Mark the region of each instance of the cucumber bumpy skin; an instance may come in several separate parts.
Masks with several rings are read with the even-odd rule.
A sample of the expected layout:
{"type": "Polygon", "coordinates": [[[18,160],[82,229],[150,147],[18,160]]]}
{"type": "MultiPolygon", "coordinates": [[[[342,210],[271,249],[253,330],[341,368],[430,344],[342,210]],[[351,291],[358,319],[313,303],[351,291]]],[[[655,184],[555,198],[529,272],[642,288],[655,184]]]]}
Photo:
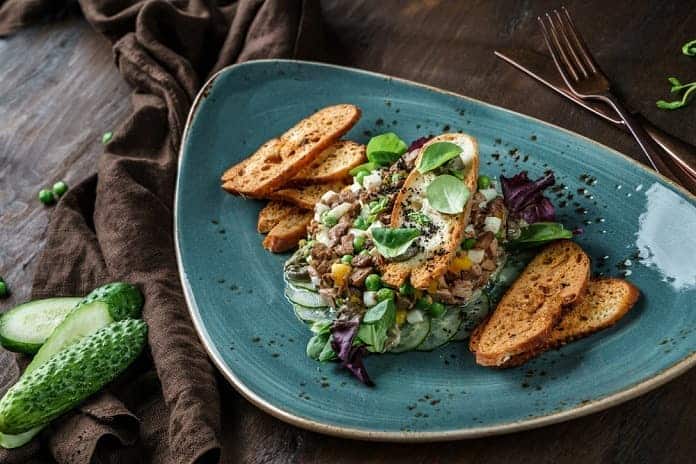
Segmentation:
{"type": "Polygon", "coordinates": [[[109,325],[69,346],[55,355],[27,376],[23,376],[5,395],[0,401],[0,432],[11,434],[20,434],[55,419],[98,391],[122,372],[138,357],[146,342],[147,326],[143,320],[127,319],[109,325]]]}
{"type": "Polygon", "coordinates": [[[73,310],[74,311],[87,304],[97,301],[101,301],[108,305],[110,314],[114,321],[118,321],[128,318],[139,318],[143,302],[143,297],[139,290],[134,286],[130,284],[121,282],[114,282],[102,286],[95,289],[86,296],[76,306],[73,310]]]}

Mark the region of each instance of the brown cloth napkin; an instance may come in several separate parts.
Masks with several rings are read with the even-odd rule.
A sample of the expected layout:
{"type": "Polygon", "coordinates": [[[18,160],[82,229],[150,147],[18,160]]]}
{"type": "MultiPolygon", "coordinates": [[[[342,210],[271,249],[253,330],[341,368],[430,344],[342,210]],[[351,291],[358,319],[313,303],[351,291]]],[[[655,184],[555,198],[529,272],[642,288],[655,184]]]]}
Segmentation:
{"type": "MultiPolygon", "coordinates": [[[[68,463],[108,462],[195,463],[218,462],[220,455],[220,403],[215,373],[192,327],[180,287],[174,250],[172,209],[178,150],[190,104],[208,75],[229,64],[257,58],[282,57],[317,58],[320,35],[317,4],[310,0],[242,0],[230,3],[199,0],[173,1],[83,0],[78,3],[90,24],[113,43],[115,62],[122,75],[134,89],[131,114],[116,131],[99,162],[96,174],[71,189],[52,212],[46,244],[33,285],[33,298],[84,294],[97,286],[116,279],[138,284],[146,296],[143,316],[149,326],[149,351],[114,384],[47,428],[39,439],[15,451],[0,450],[1,463],[51,462],[68,463]]],[[[71,2],[52,0],[0,0],[0,37],[26,24],[61,13],[71,2]]],[[[25,360],[6,357],[0,364],[0,393],[14,383],[25,360]]]]}

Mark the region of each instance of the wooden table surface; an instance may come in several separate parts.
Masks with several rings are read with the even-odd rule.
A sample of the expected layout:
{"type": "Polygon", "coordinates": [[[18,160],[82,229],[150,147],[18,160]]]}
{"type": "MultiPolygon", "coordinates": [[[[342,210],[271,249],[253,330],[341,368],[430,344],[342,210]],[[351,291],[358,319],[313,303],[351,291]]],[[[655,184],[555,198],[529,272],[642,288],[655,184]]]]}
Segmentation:
{"type": "MultiPolygon", "coordinates": [[[[54,24],[31,28],[0,42],[0,274],[13,290],[10,298],[0,302],[2,310],[28,298],[37,255],[42,247],[47,220],[51,211],[37,201],[37,191],[62,179],[73,185],[93,172],[102,149],[100,135],[116,126],[129,110],[129,89],[114,67],[109,44],[77,17],[54,24]]],[[[575,462],[694,462],[696,448],[696,369],[654,391],[612,409],[576,420],[523,433],[466,441],[424,445],[361,443],[322,436],[289,426],[257,410],[226,385],[222,386],[223,404],[239,418],[223,433],[225,462],[279,463],[432,462],[540,463],[575,462]]],[[[414,16],[414,27],[423,33],[422,23],[436,24],[440,21],[460,21],[458,37],[439,37],[437,28],[426,28],[428,38],[444,47],[462,47],[457,66],[462,75],[425,73],[427,83],[535,116],[592,138],[640,160],[640,151],[630,137],[564,100],[492,57],[494,48],[518,45],[542,50],[534,17],[558,2],[463,1],[455,14],[438,7],[441,1],[398,2],[375,9],[364,3],[325,1],[323,7],[327,29],[338,52],[348,42],[359,45],[360,53],[336,53],[336,63],[390,73],[391,68],[410,59],[407,48],[399,54],[388,53],[390,40],[419,40],[415,34],[394,28],[395,11],[414,16]],[[366,21],[383,21],[383,32],[367,38],[358,25],[366,21]]],[[[682,42],[696,38],[696,9],[693,1],[651,2],[567,1],[602,65],[631,105],[662,127],[696,145],[696,101],[687,109],[666,113],[655,108],[655,100],[668,96],[667,76],[675,75],[687,80],[696,79],[696,60],[679,54],[682,42]]]]}

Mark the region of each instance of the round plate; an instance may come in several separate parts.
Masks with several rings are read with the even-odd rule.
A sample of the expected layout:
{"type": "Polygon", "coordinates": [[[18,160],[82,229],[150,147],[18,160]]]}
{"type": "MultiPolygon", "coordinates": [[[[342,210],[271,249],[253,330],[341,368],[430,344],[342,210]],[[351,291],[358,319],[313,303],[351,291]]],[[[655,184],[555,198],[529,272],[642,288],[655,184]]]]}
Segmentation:
{"type": "Polygon", "coordinates": [[[193,105],[182,144],[175,207],[175,231],[181,279],[194,324],[215,365],[244,396],[264,410],[295,425],[320,432],[352,438],[398,441],[423,441],[473,437],[525,429],[584,415],[640,395],[689,369],[696,361],[696,279],[695,198],[615,151],[561,128],[471,99],[382,75],[314,63],[275,60],[252,62],[224,69],[210,80],[193,105]],[[479,138],[482,173],[494,176],[528,170],[532,178],[551,168],[557,175],[557,187],[550,195],[564,224],[585,231],[575,239],[593,259],[593,273],[627,276],[643,293],[637,305],[617,326],[543,355],[519,368],[498,371],[476,366],[464,342],[433,351],[369,357],[365,362],[377,387],[366,388],[333,363],[320,364],[306,357],[304,347],[310,335],[283,296],[282,263],[287,256],[270,254],[261,247],[262,236],[256,232],[256,218],[264,202],[233,197],[220,189],[220,175],[231,165],[318,108],[337,103],[355,103],[364,113],[347,138],[366,144],[371,134],[394,131],[407,141],[445,131],[463,131],[479,138]]]}

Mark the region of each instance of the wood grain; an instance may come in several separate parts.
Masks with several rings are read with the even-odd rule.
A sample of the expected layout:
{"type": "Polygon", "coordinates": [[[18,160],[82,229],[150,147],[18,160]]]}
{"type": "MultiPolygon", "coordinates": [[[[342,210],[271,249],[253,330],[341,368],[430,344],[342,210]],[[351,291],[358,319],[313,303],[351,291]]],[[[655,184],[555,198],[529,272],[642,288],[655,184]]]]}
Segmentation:
{"type": "MultiPolygon", "coordinates": [[[[102,150],[99,140],[103,132],[113,129],[129,110],[128,89],[112,63],[109,45],[79,19],[31,29],[0,43],[0,274],[7,280],[14,294],[0,303],[0,310],[28,298],[37,253],[41,250],[45,226],[51,211],[36,200],[38,190],[62,178],[72,185],[95,171],[95,163],[102,150]]],[[[494,48],[520,46],[543,50],[535,16],[561,3],[550,1],[523,2],[472,0],[465,2],[437,0],[407,1],[357,1],[325,0],[321,4],[334,63],[394,74],[406,62],[412,65],[399,77],[412,78],[544,119],[592,138],[641,160],[640,151],[630,137],[564,100],[493,57],[494,48]],[[435,51],[425,56],[414,54],[408,45],[427,40],[435,51]],[[381,25],[377,33],[367,35],[366,26],[381,25]]],[[[422,445],[362,443],[328,437],[294,428],[257,410],[220,379],[225,417],[223,462],[274,463],[501,463],[692,462],[696,450],[696,369],[647,395],[585,418],[522,433],[467,441],[422,445]]],[[[671,113],[655,109],[654,101],[668,96],[667,75],[693,80],[696,75],[696,60],[680,55],[680,45],[695,36],[696,9],[681,1],[609,2],[605,1],[565,1],[605,70],[630,104],[658,125],[692,143],[696,143],[696,104],[671,113]]]]}

